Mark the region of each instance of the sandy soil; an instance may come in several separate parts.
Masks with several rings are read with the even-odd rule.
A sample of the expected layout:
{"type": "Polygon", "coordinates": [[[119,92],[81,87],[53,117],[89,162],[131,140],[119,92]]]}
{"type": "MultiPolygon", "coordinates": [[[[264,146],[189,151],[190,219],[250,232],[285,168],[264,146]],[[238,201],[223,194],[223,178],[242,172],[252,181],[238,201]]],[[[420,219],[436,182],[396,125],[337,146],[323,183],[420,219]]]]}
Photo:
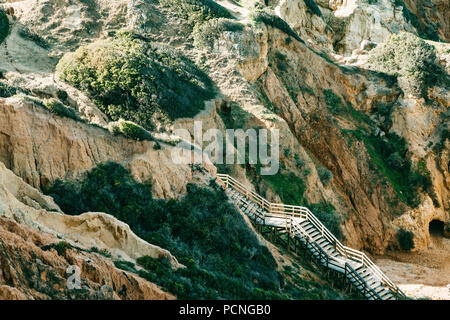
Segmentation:
{"type": "Polygon", "coordinates": [[[450,300],[450,239],[437,236],[432,236],[430,245],[428,250],[412,252],[408,253],[404,252],[391,252],[383,256],[375,258],[377,265],[409,296],[416,298],[429,298],[435,300],[450,300]]]}

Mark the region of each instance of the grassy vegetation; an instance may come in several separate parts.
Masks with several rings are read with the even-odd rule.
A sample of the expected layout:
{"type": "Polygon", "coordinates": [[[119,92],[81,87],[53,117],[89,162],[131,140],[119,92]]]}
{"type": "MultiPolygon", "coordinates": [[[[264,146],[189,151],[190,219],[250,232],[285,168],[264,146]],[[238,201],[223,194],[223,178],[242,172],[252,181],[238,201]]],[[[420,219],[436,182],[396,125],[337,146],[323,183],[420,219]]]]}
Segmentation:
{"type": "Polygon", "coordinates": [[[60,242],[48,245],[42,247],[42,250],[46,251],[51,249],[55,249],[60,256],[65,256],[66,251],[72,247],[68,242],[64,241],[60,241],[60,242]]]}
{"type": "Polygon", "coordinates": [[[292,173],[288,174],[278,173],[274,175],[268,175],[262,176],[263,180],[279,195],[281,200],[284,204],[293,205],[300,205],[304,204],[304,200],[303,195],[306,189],[306,186],[303,180],[292,173]]]}
{"type": "Polygon", "coordinates": [[[337,239],[342,240],[343,236],[342,232],[341,225],[342,220],[340,215],[336,212],[334,206],[326,202],[315,204],[309,204],[308,207],[314,214],[337,239]]]}
{"type": "MultiPolygon", "coordinates": [[[[179,200],[169,200],[153,199],[150,186],[136,182],[125,168],[115,163],[106,163],[98,166],[86,174],[85,178],[72,182],[65,182],[58,180],[46,193],[52,196],[65,213],[78,214],[88,211],[99,211],[106,212],[129,224],[132,230],[144,240],[169,250],[188,268],[173,271],[166,260],[142,256],[137,262],[146,270],[139,272],[141,276],[161,286],[181,299],[258,299],[321,298],[323,289],[319,286],[306,282],[300,288],[286,280],[277,270],[277,266],[272,256],[266,247],[261,245],[242,217],[228,201],[225,193],[214,184],[209,188],[201,188],[195,185],[187,185],[187,195],[179,200]]],[[[119,261],[115,264],[130,271],[135,269],[132,264],[119,261]]]]}
{"type": "Polygon", "coordinates": [[[402,79],[399,83],[405,92],[418,96],[426,96],[426,90],[430,85],[434,85],[438,79],[441,70],[436,63],[436,51],[434,47],[423,40],[409,33],[401,32],[398,34],[394,34],[382,44],[371,51],[371,56],[368,62],[379,71],[392,75],[398,76],[402,79]]]}
{"type": "Polygon", "coordinates": [[[234,18],[228,10],[212,0],[159,0],[159,3],[164,6],[170,7],[172,9],[180,16],[186,19],[195,24],[202,23],[211,19],[216,18],[234,18]]]}
{"type": "Polygon", "coordinates": [[[324,167],[318,167],[317,170],[317,172],[321,181],[324,186],[327,186],[331,181],[333,177],[333,173],[324,167]]]}
{"type": "Polygon", "coordinates": [[[396,237],[402,250],[406,251],[410,251],[413,247],[414,249],[414,242],[413,237],[414,239],[414,234],[410,231],[408,231],[404,229],[399,229],[397,232],[396,237]]]}
{"type": "Polygon", "coordinates": [[[150,130],[154,127],[154,121],[166,122],[181,117],[192,117],[204,108],[204,101],[212,98],[216,95],[210,78],[179,52],[164,45],[151,43],[140,37],[129,32],[121,32],[117,37],[111,40],[101,40],[87,46],[83,46],[73,53],[66,54],[57,65],[57,74],[63,80],[88,93],[91,98],[102,111],[111,119],[115,121],[122,119],[134,122],[150,130]]]}
{"type": "Polygon", "coordinates": [[[57,99],[51,98],[49,99],[44,100],[44,107],[49,111],[62,117],[66,117],[70,118],[74,120],[81,121],[77,111],[64,105],[59,101],[57,99]]]}
{"type": "Polygon", "coordinates": [[[213,44],[219,37],[222,33],[226,31],[235,32],[239,32],[244,29],[244,25],[240,23],[230,19],[222,18],[215,18],[208,21],[202,24],[198,24],[194,29],[193,36],[194,34],[194,45],[199,48],[205,48],[212,49],[213,44]]]}
{"type": "Polygon", "coordinates": [[[115,135],[122,134],[129,138],[139,141],[146,140],[150,140],[150,141],[154,140],[151,134],[146,130],[142,127],[130,121],[126,121],[121,119],[117,122],[110,123],[109,128],[110,132],[115,135]]]}
{"type": "Polygon", "coordinates": [[[365,137],[365,141],[367,149],[372,160],[383,174],[388,180],[396,191],[402,201],[412,207],[416,207],[420,204],[420,200],[418,196],[418,189],[427,190],[431,183],[429,176],[420,170],[413,168],[406,154],[407,150],[405,140],[394,133],[388,133],[385,138],[381,138],[372,136],[365,137]]]}
{"type": "Polygon", "coordinates": [[[9,20],[6,14],[3,10],[0,9],[0,44],[2,43],[9,33],[10,26],[9,25],[9,20]]]}

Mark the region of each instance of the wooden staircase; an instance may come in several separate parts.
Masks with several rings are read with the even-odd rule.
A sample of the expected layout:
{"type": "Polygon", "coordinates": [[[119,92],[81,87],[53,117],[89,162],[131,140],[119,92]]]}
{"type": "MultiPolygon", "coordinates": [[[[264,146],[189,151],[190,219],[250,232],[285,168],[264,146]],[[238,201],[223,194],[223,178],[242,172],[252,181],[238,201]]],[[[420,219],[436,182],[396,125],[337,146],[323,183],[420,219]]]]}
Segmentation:
{"type": "Polygon", "coordinates": [[[389,300],[406,299],[405,295],[369,258],[366,254],[343,245],[317,218],[309,209],[305,207],[271,203],[230,176],[225,174],[217,174],[217,182],[223,186],[240,211],[245,213],[262,231],[262,227],[267,227],[276,232],[287,235],[287,250],[301,248],[311,256],[316,264],[328,272],[332,272],[341,278],[350,288],[354,288],[366,298],[370,300],[389,300]]]}

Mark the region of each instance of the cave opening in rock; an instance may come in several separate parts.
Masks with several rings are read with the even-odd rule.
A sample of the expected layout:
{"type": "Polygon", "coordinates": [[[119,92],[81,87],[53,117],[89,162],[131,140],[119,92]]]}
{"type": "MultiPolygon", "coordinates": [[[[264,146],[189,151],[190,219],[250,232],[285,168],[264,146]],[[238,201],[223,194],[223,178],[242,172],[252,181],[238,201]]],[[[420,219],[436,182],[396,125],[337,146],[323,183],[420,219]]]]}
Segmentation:
{"type": "Polygon", "coordinates": [[[443,222],[439,220],[432,220],[429,224],[429,232],[431,236],[441,236],[441,238],[444,234],[444,222],[443,222]]]}

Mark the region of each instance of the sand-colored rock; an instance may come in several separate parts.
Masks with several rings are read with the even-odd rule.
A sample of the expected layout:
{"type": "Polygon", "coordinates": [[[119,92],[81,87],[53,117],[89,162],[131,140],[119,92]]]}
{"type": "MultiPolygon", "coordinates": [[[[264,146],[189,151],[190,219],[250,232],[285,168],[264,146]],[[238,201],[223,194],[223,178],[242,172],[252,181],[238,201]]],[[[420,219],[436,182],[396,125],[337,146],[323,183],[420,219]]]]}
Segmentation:
{"type": "MultiPolygon", "coordinates": [[[[178,164],[172,161],[172,152],[174,147],[162,144],[162,149],[154,150],[154,142],[146,141],[139,142],[120,136],[114,136],[104,129],[55,115],[22,96],[15,96],[7,99],[0,99],[0,108],[2,115],[0,119],[0,159],[6,166],[32,186],[39,188],[48,186],[57,179],[72,179],[91,169],[100,163],[108,161],[116,161],[128,168],[140,182],[150,182],[155,197],[175,198],[185,193],[186,184],[192,179],[191,168],[186,164],[178,164]]],[[[214,166],[203,165],[213,173],[214,166]]]]}
{"type": "Polygon", "coordinates": [[[163,291],[154,284],[143,279],[132,273],[117,269],[111,261],[100,255],[75,248],[68,249],[60,256],[55,249],[49,249],[48,245],[57,244],[61,240],[52,235],[38,231],[9,219],[0,217],[0,300],[53,299],[106,299],[161,300],[174,299],[174,296],[163,291]],[[81,288],[76,290],[70,289],[69,285],[71,273],[66,272],[69,266],[78,267],[80,271],[81,288]]]}

